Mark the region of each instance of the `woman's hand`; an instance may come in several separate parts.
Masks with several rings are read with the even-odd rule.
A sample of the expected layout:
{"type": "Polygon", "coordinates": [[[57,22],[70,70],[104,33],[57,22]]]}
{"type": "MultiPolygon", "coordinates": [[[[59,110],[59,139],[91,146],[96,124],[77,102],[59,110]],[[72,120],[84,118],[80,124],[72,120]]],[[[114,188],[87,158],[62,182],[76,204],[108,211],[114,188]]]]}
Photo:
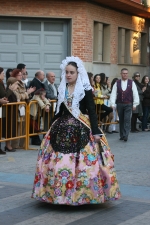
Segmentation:
{"type": "Polygon", "coordinates": [[[5,97],[1,99],[0,100],[0,104],[7,104],[9,101],[8,102],[6,97],[5,97]]]}
{"type": "Polygon", "coordinates": [[[94,90],[94,93],[95,97],[98,97],[98,90],[94,90]]]}
{"type": "Polygon", "coordinates": [[[45,110],[45,112],[49,112],[49,105],[46,105],[45,110]]]}
{"type": "Polygon", "coordinates": [[[98,135],[94,135],[95,142],[99,142],[101,137],[98,135]]]}
{"type": "Polygon", "coordinates": [[[142,89],[143,93],[146,89],[146,87],[143,87],[142,89]]]}
{"type": "Polygon", "coordinates": [[[31,88],[27,89],[27,93],[30,94],[36,90],[36,87],[29,87],[31,88]]]}
{"type": "Polygon", "coordinates": [[[108,99],[108,96],[107,95],[103,95],[104,100],[105,99],[108,99]]]}
{"type": "Polygon", "coordinates": [[[18,87],[18,81],[16,81],[16,82],[11,85],[10,83],[9,88],[9,89],[13,91],[16,91],[18,87]]]}

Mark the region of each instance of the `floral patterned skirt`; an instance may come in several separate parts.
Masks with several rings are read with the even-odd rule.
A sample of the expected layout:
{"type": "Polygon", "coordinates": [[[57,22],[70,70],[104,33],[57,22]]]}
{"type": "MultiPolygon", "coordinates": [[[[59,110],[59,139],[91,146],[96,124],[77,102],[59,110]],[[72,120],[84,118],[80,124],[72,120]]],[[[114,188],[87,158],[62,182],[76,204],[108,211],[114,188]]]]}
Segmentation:
{"type": "Polygon", "coordinates": [[[89,137],[88,143],[80,149],[80,151],[64,154],[64,152],[57,151],[57,149],[54,150],[50,143],[51,141],[50,132],[49,130],[42,142],[37,161],[35,177],[34,182],[32,195],[31,197],[41,201],[53,204],[79,205],[86,204],[97,204],[112,200],[116,200],[120,198],[120,191],[115,171],[114,166],[113,156],[108,145],[106,138],[103,136],[101,144],[104,152],[105,158],[105,166],[103,163],[99,150],[98,144],[94,142],[94,138],[90,132],[89,137]]]}

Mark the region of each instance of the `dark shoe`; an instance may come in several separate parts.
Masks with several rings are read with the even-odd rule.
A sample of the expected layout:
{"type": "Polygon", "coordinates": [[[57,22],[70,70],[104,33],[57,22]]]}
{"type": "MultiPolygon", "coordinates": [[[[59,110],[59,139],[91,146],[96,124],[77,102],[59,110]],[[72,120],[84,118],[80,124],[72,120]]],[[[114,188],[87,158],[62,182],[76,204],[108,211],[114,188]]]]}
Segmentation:
{"type": "Polygon", "coordinates": [[[111,132],[113,133],[119,133],[119,132],[115,130],[113,131],[111,132]]]}
{"type": "Polygon", "coordinates": [[[140,130],[138,129],[134,129],[138,132],[140,132],[140,130]]]}
{"type": "Polygon", "coordinates": [[[32,140],[31,143],[33,145],[41,145],[41,141],[39,140],[32,140]]]}
{"type": "Polygon", "coordinates": [[[43,129],[39,129],[38,131],[37,129],[37,133],[43,132],[44,130],[43,129]]]}
{"type": "Polygon", "coordinates": [[[112,134],[112,132],[108,131],[104,131],[107,133],[112,134]]]}
{"type": "Polygon", "coordinates": [[[15,152],[17,150],[13,149],[10,149],[5,146],[5,151],[11,152],[15,152]]]}
{"type": "Polygon", "coordinates": [[[31,145],[41,145],[41,141],[38,135],[34,136],[32,136],[31,139],[31,145]]]}
{"type": "Polygon", "coordinates": [[[125,143],[128,139],[127,137],[124,137],[124,138],[125,143]]]}
{"type": "Polygon", "coordinates": [[[14,147],[14,149],[24,149],[26,147],[21,146],[18,146],[14,147]]]}
{"type": "Polygon", "coordinates": [[[0,154],[6,154],[6,152],[1,149],[0,150],[0,154]]]}
{"type": "Polygon", "coordinates": [[[129,131],[132,133],[138,133],[138,131],[134,130],[129,131]]]}
{"type": "Polygon", "coordinates": [[[120,140],[124,140],[124,137],[120,137],[120,140]]]}

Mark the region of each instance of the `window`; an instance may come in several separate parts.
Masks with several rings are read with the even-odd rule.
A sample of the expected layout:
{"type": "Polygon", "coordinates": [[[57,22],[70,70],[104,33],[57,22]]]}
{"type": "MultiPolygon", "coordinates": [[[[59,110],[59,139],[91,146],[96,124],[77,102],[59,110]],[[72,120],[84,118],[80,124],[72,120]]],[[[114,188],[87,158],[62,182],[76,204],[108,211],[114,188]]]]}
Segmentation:
{"type": "Polygon", "coordinates": [[[146,62],[147,52],[146,39],[147,37],[145,33],[140,32],[122,28],[119,28],[118,33],[118,63],[123,64],[145,64],[146,62]]]}
{"type": "Polygon", "coordinates": [[[94,40],[93,47],[93,61],[100,62],[110,62],[110,25],[102,23],[96,22],[94,22],[94,37],[93,42],[94,40]]]}
{"type": "Polygon", "coordinates": [[[18,21],[11,21],[1,20],[0,23],[0,30],[18,30],[18,21]]]}
{"type": "Polygon", "coordinates": [[[21,24],[21,30],[24,31],[41,31],[41,22],[36,22],[26,21],[22,21],[21,24]]]}
{"type": "Polygon", "coordinates": [[[58,22],[60,23],[54,22],[45,22],[44,25],[44,31],[50,31],[59,32],[63,32],[63,23],[58,22]]]}

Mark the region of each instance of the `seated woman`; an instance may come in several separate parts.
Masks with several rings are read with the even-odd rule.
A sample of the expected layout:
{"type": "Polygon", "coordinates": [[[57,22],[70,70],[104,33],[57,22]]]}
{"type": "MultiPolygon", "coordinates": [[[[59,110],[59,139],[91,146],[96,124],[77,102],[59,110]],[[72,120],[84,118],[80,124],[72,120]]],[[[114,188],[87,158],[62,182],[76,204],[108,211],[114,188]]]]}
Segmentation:
{"type": "Polygon", "coordinates": [[[107,95],[103,95],[102,92],[100,82],[101,78],[99,74],[98,74],[94,76],[94,84],[95,82],[94,89],[95,91],[94,92],[96,97],[102,97],[103,99],[99,99],[95,100],[95,104],[97,105],[97,110],[99,111],[100,115],[100,119],[101,121],[108,115],[112,112],[113,112],[113,109],[112,108],[105,105],[104,104],[104,99],[106,99],[109,97],[107,95]],[[101,111],[105,111],[103,112],[101,114],[101,111]]]}
{"type": "Polygon", "coordinates": [[[95,107],[92,94],[92,89],[85,69],[81,60],[77,57],[71,56],[62,61],[61,67],[62,71],[62,79],[58,91],[59,92],[56,113],[53,124],[42,142],[38,157],[32,197],[38,200],[54,204],[80,205],[85,204],[96,204],[103,203],[110,200],[115,200],[120,198],[120,192],[114,168],[113,156],[111,152],[106,139],[102,131],[98,128],[97,119],[95,112],[95,107]]]}
{"type": "Polygon", "coordinates": [[[100,83],[102,95],[110,96],[111,90],[111,84],[108,77],[106,77],[105,73],[101,73],[99,74],[100,76],[100,83]]]}

